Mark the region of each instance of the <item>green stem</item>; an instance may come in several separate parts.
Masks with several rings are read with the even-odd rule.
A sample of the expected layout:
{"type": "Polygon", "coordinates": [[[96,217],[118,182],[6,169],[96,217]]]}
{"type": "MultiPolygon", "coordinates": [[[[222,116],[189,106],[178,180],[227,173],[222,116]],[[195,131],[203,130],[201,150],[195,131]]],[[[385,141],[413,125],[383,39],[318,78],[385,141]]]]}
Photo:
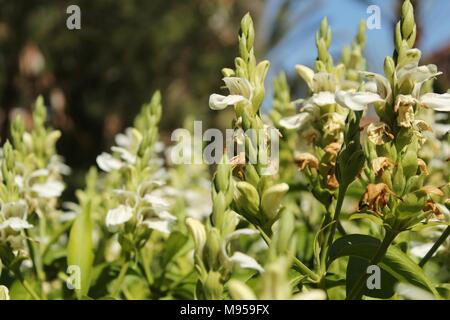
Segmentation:
{"type": "Polygon", "coordinates": [[[19,280],[22,285],[34,300],[42,300],[41,298],[36,292],[33,288],[23,276],[21,272],[17,269],[15,272],[19,280]]]}
{"type": "MultiPolygon", "coordinates": [[[[383,240],[376,252],[373,258],[370,260],[368,265],[376,265],[382,260],[386,253],[389,247],[394,240],[398,234],[398,232],[393,230],[387,230],[385,236],[383,240]]],[[[347,300],[361,300],[364,290],[365,283],[368,276],[365,272],[361,274],[358,280],[353,287],[350,292],[346,299],[347,300]]]]}
{"type": "MultiPolygon", "coordinates": [[[[329,249],[333,243],[334,237],[339,223],[340,225],[339,219],[347,188],[347,187],[342,186],[339,190],[338,196],[335,208],[334,214],[332,217],[331,221],[326,224],[331,226],[327,227],[327,231],[325,234],[324,241],[322,245],[322,249],[321,253],[319,270],[323,277],[325,276],[327,267],[326,266],[327,258],[328,260],[329,249]]],[[[346,231],[340,231],[344,233],[346,231]]]]}
{"type": "Polygon", "coordinates": [[[446,240],[450,234],[450,227],[449,225],[436,242],[432,247],[422,259],[419,264],[420,267],[423,267],[428,261],[435,253],[438,249],[446,240]]]}
{"type": "MultiPolygon", "coordinates": [[[[293,261],[297,267],[301,270],[303,274],[307,275],[313,282],[318,282],[320,279],[318,275],[310,269],[296,257],[294,255],[293,260],[293,261]]],[[[264,240],[267,244],[268,245],[270,245],[271,240],[270,239],[261,227],[257,226],[257,228],[260,232],[264,240]]]]}
{"type": "Polygon", "coordinates": [[[123,284],[124,279],[129,267],[129,262],[125,262],[122,266],[118,277],[115,283],[114,287],[112,291],[112,296],[113,298],[117,298],[120,293],[122,284],[123,284]]]}

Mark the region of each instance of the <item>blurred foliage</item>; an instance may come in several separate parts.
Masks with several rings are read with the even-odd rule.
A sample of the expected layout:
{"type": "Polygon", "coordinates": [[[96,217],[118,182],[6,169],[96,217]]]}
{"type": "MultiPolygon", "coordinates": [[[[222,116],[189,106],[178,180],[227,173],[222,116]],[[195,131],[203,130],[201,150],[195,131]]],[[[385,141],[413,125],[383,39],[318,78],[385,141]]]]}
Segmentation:
{"type": "MultiPolygon", "coordinates": [[[[2,142],[6,139],[8,125],[13,114],[20,112],[28,119],[31,103],[39,93],[44,95],[53,126],[64,132],[59,148],[69,166],[82,172],[95,161],[95,157],[111,143],[115,134],[130,124],[142,104],[149,99],[150,93],[157,89],[162,89],[165,110],[162,122],[163,138],[168,139],[169,130],[181,126],[184,116],[194,113],[197,119],[219,122],[207,108],[208,93],[221,84],[217,72],[223,65],[232,65],[232,55],[237,45],[235,37],[239,19],[247,10],[256,15],[262,1],[210,0],[181,1],[177,0],[134,0],[120,1],[106,0],[90,1],[0,0],[0,120],[2,131],[2,142]],[[81,9],[81,30],[70,30],[66,29],[67,7],[76,3],[81,9]]],[[[74,187],[82,183],[82,175],[78,174],[73,182],[74,187]]]]}

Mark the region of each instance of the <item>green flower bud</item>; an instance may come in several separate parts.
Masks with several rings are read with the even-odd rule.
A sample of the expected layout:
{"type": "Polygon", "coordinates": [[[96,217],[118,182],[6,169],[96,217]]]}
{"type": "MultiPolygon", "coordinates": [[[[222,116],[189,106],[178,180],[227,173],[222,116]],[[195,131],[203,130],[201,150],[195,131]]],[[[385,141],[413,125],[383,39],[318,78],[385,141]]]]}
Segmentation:
{"type": "Polygon", "coordinates": [[[414,15],[414,10],[412,5],[410,1],[408,0],[407,0],[403,2],[402,9],[401,29],[403,37],[403,39],[408,40],[406,39],[410,38],[414,31],[415,24],[414,15]]]}
{"type": "Polygon", "coordinates": [[[216,272],[209,272],[206,279],[205,283],[203,285],[205,293],[206,299],[209,300],[221,300],[223,297],[223,286],[220,279],[221,277],[220,273],[216,272]]]}
{"type": "Polygon", "coordinates": [[[256,187],[258,185],[260,178],[255,168],[252,164],[249,164],[245,166],[244,171],[244,176],[246,181],[250,183],[254,186],[256,187]]]}
{"type": "Polygon", "coordinates": [[[389,56],[387,56],[384,62],[384,70],[386,77],[392,85],[393,85],[395,70],[396,69],[394,60],[389,56]]]}
{"type": "Polygon", "coordinates": [[[277,219],[278,213],[284,196],[287,192],[289,190],[289,186],[285,183],[281,183],[270,187],[264,191],[262,195],[261,208],[268,222],[269,221],[273,221],[277,219]]]}
{"type": "Polygon", "coordinates": [[[256,300],[257,298],[253,292],[246,284],[241,281],[233,279],[231,279],[228,283],[228,287],[231,297],[236,300],[256,300]]]}
{"type": "Polygon", "coordinates": [[[213,198],[213,209],[212,218],[214,225],[219,227],[219,229],[223,222],[223,218],[225,211],[226,210],[228,206],[226,202],[225,196],[223,192],[219,191],[213,198]]]}
{"type": "Polygon", "coordinates": [[[218,229],[213,227],[209,231],[207,235],[207,238],[204,250],[204,258],[206,261],[209,268],[209,270],[216,270],[219,265],[219,257],[221,242],[221,238],[218,229]]]}
{"type": "Polygon", "coordinates": [[[403,40],[401,30],[401,24],[399,21],[396,25],[395,30],[395,34],[394,38],[395,42],[395,47],[398,53],[401,49],[402,43],[403,40]]]}
{"type": "Polygon", "coordinates": [[[228,190],[230,184],[231,174],[231,165],[227,163],[228,161],[226,156],[225,154],[221,162],[217,165],[217,169],[216,174],[214,178],[214,186],[217,192],[222,191],[224,192],[228,190]]]}
{"type": "Polygon", "coordinates": [[[358,27],[358,32],[356,38],[357,43],[362,47],[364,47],[366,40],[366,22],[365,20],[361,20],[358,27]]]}
{"type": "Polygon", "coordinates": [[[201,258],[203,255],[203,251],[206,241],[206,231],[204,225],[199,221],[195,219],[191,218],[187,218],[186,221],[186,225],[192,236],[194,241],[196,254],[201,258]]]}
{"type": "Polygon", "coordinates": [[[244,213],[248,215],[250,219],[258,216],[260,199],[257,190],[249,182],[241,181],[236,184],[236,190],[234,200],[240,212],[240,213],[244,213]]]}

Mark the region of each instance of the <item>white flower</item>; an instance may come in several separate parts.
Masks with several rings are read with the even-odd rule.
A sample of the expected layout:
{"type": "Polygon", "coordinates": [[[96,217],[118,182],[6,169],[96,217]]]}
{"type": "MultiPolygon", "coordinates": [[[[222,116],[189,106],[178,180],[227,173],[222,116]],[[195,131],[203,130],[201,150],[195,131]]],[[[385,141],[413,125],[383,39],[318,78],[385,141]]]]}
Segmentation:
{"type": "Polygon", "coordinates": [[[435,111],[450,112],[450,93],[439,94],[433,93],[428,93],[421,96],[420,101],[423,106],[428,107],[435,110],[435,111]]]}
{"type": "Polygon", "coordinates": [[[377,102],[383,102],[384,100],[377,94],[370,92],[355,92],[338,91],[336,94],[336,100],[340,105],[348,108],[354,111],[361,111],[365,110],[368,105],[377,102]]]}
{"type": "Polygon", "coordinates": [[[170,234],[171,230],[171,221],[160,219],[147,219],[142,222],[142,224],[146,225],[149,229],[153,229],[161,232],[166,234],[170,234]]]}
{"type": "Polygon", "coordinates": [[[38,194],[39,197],[46,198],[50,198],[59,197],[62,193],[64,189],[64,185],[62,182],[55,180],[47,180],[46,182],[33,184],[31,188],[32,191],[38,194]]]}
{"type": "Polygon", "coordinates": [[[242,268],[253,269],[259,272],[264,272],[264,270],[260,264],[253,258],[241,252],[236,252],[230,257],[227,252],[227,246],[230,241],[243,235],[251,235],[258,234],[258,231],[250,229],[244,228],[245,229],[240,229],[233,232],[228,235],[223,242],[221,247],[221,251],[223,256],[229,263],[238,265],[242,268]]]}
{"type": "Polygon", "coordinates": [[[166,209],[170,207],[170,206],[169,202],[160,196],[159,196],[156,194],[147,194],[142,198],[147,202],[155,209],[166,209]]]}
{"type": "Polygon", "coordinates": [[[221,110],[231,105],[233,106],[241,102],[251,103],[250,102],[253,96],[253,87],[247,79],[238,77],[224,77],[223,80],[230,93],[227,97],[219,94],[211,94],[209,101],[209,105],[212,110],[221,110]]]}
{"type": "Polygon", "coordinates": [[[306,83],[310,89],[314,93],[324,92],[328,92],[335,93],[337,85],[336,77],[332,74],[325,72],[320,72],[316,73],[311,69],[303,65],[296,65],[295,69],[299,75],[306,83]]]}
{"type": "Polygon", "coordinates": [[[98,156],[97,155],[96,161],[98,165],[103,171],[108,172],[116,170],[118,170],[123,167],[123,162],[113,157],[111,154],[103,152],[103,153],[98,156]]]}
{"type": "Polygon", "coordinates": [[[235,252],[229,259],[235,264],[236,264],[242,268],[249,269],[257,270],[259,272],[263,274],[264,270],[260,264],[253,258],[241,252],[235,252]]]}
{"type": "MultiPolygon", "coordinates": [[[[418,66],[418,60],[420,55],[410,63],[400,68],[395,75],[399,87],[407,81],[413,82],[414,86],[411,95],[399,95],[399,99],[396,103],[398,109],[398,103],[405,105],[407,103],[411,105],[417,103],[424,107],[428,107],[437,111],[450,112],[450,93],[439,94],[433,93],[420,94],[423,83],[441,74],[442,73],[437,71],[436,65],[418,66]]],[[[366,109],[369,104],[376,102],[391,102],[392,96],[392,89],[389,80],[383,76],[378,74],[367,72],[361,72],[361,74],[370,80],[371,84],[375,81],[377,88],[377,93],[369,92],[341,92],[336,93],[336,99],[340,105],[356,111],[362,111],[366,109]]]]}
{"type": "Polygon", "coordinates": [[[177,220],[177,218],[173,215],[167,211],[165,210],[161,211],[156,213],[156,214],[159,218],[169,222],[173,222],[177,220]]]}
{"type": "Polygon", "coordinates": [[[335,103],[335,94],[327,91],[321,91],[323,92],[316,93],[310,98],[311,102],[319,106],[323,106],[333,104],[335,103]]]}
{"type": "Polygon", "coordinates": [[[25,220],[17,217],[11,217],[0,224],[0,230],[9,228],[13,230],[14,231],[20,231],[26,229],[32,228],[34,226],[30,224],[25,220]]]}
{"type": "Polygon", "coordinates": [[[121,147],[114,146],[110,149],[114,152],[117,152],[124,161],[129,164],[135,164],[137,157],[131,152],[126,149],[121,147]]]}
{"type": "Polygon", "coordinates": [[[109,210],[106,217],[106,225],[109,229],[113,230],[118,227],[124,224],[132,218],[133,214],[133,208],[123,205],[119,205],[118,207],[109,210]]]}
{"type": "Polygon", "coordinates": [[[305,124],[309,122],[310,118],[310,114],[306,112],[302,112],[293,116],[287,117],[280,120],[279,123],[281,126],[287,129],[298,129],[304,125],[305,124]]]}
{"type": "Polygon", "coordinates": [[[191,233],[194,241],[195,247],[195,251],[200,255],[202,254],[204,247],[206,243],[206,231],[205,227],[199,220],[191,218],[187,218],[185,222],[187,227],[191,233]]]}

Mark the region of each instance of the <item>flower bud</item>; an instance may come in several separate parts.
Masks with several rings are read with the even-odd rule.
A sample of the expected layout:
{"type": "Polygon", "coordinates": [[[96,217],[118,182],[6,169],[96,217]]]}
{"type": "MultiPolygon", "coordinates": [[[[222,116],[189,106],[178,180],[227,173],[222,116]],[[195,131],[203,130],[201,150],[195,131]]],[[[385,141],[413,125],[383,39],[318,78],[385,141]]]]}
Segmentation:
{"type": "Polygon", "coordinates": [[[268,221],[272,221],[276,220],[283,198],[289,189],[289,187],[286,183],[282,183],[270,187],[263,192],[262,196],[261,207],[263,212],[265,216],[268,221]]]}
{"type": "Polygon", "coordinates": [[[236,300],[256,300],[257,298],[251,289],[244,283],[238,280],[232,279],[228,282],[228,287],[231,297],[236,300]]]}
{"type": "Polygon", "coordinates": [[[205,283],[203,285],[205,291],[205,295],[207,300],[221,300],[223,297],[223,286],[220,280],[221,276],[220,273],[216,272],[209,272],[206,279],[205,283]]]}
{"type": "Polygon", "coordinates": [[[234,198],[236,204],[238,208],[241,212],[239,213],[245,213],[251,217],[257,217],[259,213],[259,204],[260,200],[259,195],[256,189],[249,182],[241,181],[236,184],[236,190],[234,198]]]}
{"type": "Polygon", "coordinates": [[[392,85],[393,85],[393,81],[396,67],[395,68],[395,63],[393,59],[389,56],[384,60],[384,70],[386,78],[388,79],[391,84],[392,85]]]}
{"type": "Polygon", "coordinates": [[[199,221],[195,219],[191,218],[187,218],[186,221],[186,225],[188,228],[192,236],[194,241],[196,254],[201,258],[203,254],[203,249],[205,245],[206,241],[206,231],[204,225],[199,221]]]}
{"type": "Polygon", "coordinates": [[[215,270],[219,265],[219,259],[218,259],[220,251],[221,242],[221,238],[218,229],[213,227],[209,231],[207,235],[207,239],[205,244],[204,255],[204,261],[205,259],[210,270],[215,270]]]}

